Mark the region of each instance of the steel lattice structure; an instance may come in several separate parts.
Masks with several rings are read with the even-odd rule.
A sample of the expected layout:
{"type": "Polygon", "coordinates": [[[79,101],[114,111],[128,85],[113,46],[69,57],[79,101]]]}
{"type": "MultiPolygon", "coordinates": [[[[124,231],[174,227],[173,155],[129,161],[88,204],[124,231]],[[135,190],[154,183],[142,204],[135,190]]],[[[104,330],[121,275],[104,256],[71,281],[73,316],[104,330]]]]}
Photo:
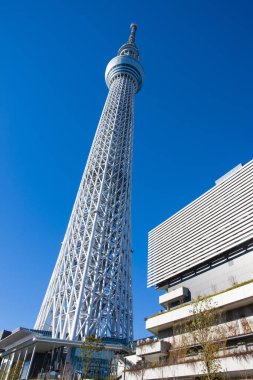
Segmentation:
{"type": "Polygon", "coordinates": [[[116,57],[110,61],[106,69],[105,77],[109,92],[98,126],[80,185],[67,229],[55,267],[35,325],[35,329],[52,330],[52,337],[66,339],[82,339],[90,335],[101,337],[108,336],[130,340],[133,338],[132,316],[131,225],[131,194],[134,94],[140,90],[143,80],[143,70],[139,60],[139,52],[135,44],[136,24],[132,24],[129,41],[120,48],[116,57]]]}

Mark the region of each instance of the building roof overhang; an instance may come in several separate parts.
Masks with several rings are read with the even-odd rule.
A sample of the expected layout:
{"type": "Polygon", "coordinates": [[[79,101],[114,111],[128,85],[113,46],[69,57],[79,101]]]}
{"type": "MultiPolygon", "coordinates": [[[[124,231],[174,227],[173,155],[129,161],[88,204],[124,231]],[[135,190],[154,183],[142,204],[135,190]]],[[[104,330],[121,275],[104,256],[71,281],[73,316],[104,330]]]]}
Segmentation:
{"type": "MultiPolygon", "coordinates": [[[[79,348],[83,345],[83,341],[71,340],[66,340],[53,338],[49,336],[44,336],[38,332],[33,331],[26,328],[19,327],[10,335],[1,341],[0,342],[0,351],[3,350],[0,354],[0,358],[1,357],[8,355],[12,352],[20,350],[24,348],[34,347],[36,344],[36,352],[46,352],[52,349],[61,347],[74,348],[79,348]]],[[[127,353],[131,351],[126,345],[114,342],[108,343],[101,343],[106,346],[104,347],[108,350],[127,353]]]]}

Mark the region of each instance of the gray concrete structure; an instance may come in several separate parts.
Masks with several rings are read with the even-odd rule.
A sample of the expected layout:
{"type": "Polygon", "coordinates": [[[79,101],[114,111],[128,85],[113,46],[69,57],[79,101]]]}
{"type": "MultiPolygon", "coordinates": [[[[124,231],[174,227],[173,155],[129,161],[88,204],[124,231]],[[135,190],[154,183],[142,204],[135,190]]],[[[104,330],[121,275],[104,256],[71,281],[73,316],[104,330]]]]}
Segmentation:
{"type": "Polygon", "coordinates": [[[170,286],[166,289],[169,292],[180,286],[190,289],[192,300],[200,296],[205,296],[214,293],[216,293],[240,283],[253,279],[253,241],[250,243],[246,243],[245,248],[241,247],[240,249],[234,251],[235,255],[240,255],[229,260],[225,258],[223,263],[221,263],[211,266],[207,263],[206,267],[202,266],[202,273],[192,273],[191,278],[179,282],[175,285],[170,286]]]}
{"type": "Polygon", "coordinates": [[[146,319],[146,327],[149,332],[155,334],[153,338],[144,339],[137,342],[136,354],[140,360],[135,359],[135,371],[127,373],[126,380],[136,380],[140,375],[144,379],[194,379],[204,374],[203,363],[200,359],[203,348],[200,343],[190,339],[187,327],[194,316],[193,305],[197,303],[203,308],[210,306],[214,313],[218,310],[216,321],[209,329],[208,341],[219,340],[223,342],[216,355],[222,374],[231,379],[252,378],[253,374],[253,160],[245,165],[239,165],[215,182],[216,186],[152,230],[149,235],[148,284],[164,292],[159,297],[159,304],[164,309],[146,319]],[[217,333],[222,330],[222,335],[217,333]]]}

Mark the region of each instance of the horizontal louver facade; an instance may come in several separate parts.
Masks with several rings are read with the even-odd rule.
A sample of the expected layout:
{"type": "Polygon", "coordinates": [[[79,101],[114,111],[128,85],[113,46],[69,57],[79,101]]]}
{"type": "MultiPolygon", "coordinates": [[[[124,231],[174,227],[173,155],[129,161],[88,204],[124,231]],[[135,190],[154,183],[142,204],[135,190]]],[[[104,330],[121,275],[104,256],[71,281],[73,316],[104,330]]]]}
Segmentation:
{"type": "Polygon", "coordinates": [[[252,160],[229,178],[214,187],[167,220],[154,229],[149,233],[148,256],[148,287],[157,285],[181,273],[223,253],[232,248],[248,240],[253,237],[253,161],[252,160]]]}

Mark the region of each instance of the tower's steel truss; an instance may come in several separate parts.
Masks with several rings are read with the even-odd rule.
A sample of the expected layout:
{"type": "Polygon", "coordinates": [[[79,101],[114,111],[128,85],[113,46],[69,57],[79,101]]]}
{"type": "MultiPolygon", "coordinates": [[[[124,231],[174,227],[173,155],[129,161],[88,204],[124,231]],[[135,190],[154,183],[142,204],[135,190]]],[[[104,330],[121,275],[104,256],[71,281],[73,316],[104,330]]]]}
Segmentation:
{"type": "Polygon", "coordinates": [[[132,24],[128,43],[121,47],[116,57],[109,62],[106,71],[106,81],[110,90],[100,119],[72,212],[56,265],[54,270],[35,325],[35,329],[52,330],[53,337],[65,339],[81,339],[90,335],[95,335],[100,337],[109,336],[131,340],[133,336],[132,318],[131,239],[131,191],[134,95],[141,87],[143,79],[143,71],[139,61],[139,53],[135,43],[136,24],[132,24]]]}

